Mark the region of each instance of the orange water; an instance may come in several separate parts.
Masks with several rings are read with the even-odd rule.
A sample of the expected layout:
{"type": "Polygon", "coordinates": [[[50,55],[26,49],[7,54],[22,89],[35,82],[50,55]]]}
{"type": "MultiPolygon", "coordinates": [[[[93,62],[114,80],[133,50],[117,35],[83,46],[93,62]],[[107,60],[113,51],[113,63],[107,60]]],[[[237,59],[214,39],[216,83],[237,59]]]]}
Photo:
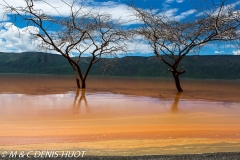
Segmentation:
{"type": "Polygon", "coordinates": [[[240,149],[240,103],[210,102],[202,100],[197,100],[193,101],[172,99],[164,100],[149,97],[127,96],[122,94],[102,93],[94,93],[88,94],[84,97],[75,98],[75,93],[69,92],[65,94],[40,95],[4,94],[0,94],[1,105],[0,109],[2,114],[0,118],[0,149],[5,150],[53,150],[76,149],[87,150],[87,154],[96,155],[130,155],[153,154],[182,153],[200,153],[204,152],[237,151],[240,149]]]}
{"type": "Polygon", "coordinates": [[[87,151],[85,155],[136,155],[159,154],[194,153],[217,152],[231,152],[240,150],[240,113],[239,90],[234,88],[239,87],[239,82],[220,82],[219,88],[212,82],[203,82],[195,81],[184,87],[188,89],[181,94],[175,92],[171,85],[168,89],[166,80],[162,85],[158,80],[150,80],[152,84],[149,84],[147,79],[140,80],[132,79],[128,81],[126,79],[110,80],[91,81],[92,86],[99,84],[99,88],[90,87],[86,90],[74,91],[75,84],[71,85],[71,79],[67,79],[61,78],[56,81],[56,77],[37,79],[29,77],[23,79],[19,78],[6,80],[0,78],[0,109],[1,113],[0,120],[0,151],[7,150],[63,150],[83,150],[87,151]],[[154,85],[160,83],[155,90],[154,85]]]}

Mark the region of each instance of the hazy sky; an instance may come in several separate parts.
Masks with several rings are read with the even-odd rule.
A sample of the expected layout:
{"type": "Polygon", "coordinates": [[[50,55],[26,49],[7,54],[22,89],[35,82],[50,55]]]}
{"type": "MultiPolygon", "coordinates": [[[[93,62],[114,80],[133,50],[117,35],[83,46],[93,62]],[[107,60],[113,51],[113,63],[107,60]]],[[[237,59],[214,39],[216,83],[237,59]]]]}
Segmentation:
{"type": "MultiPolygon", "coordinates": [[[[147,9],[152,9],[158,12],[163,12],[167,15],[174,18],[179,21],[186,20],[189,18],[192,18],[198,14],[197,8],[200,7],[199,3],[195,3],[200,0],[111,0],[84,0],[83,5],[85,9],[94,9],[106,12],[111,14],[114,19],[132,20],[134,18],[132,10],[128,6],[129,4],[133,4],[140,8],[147,9]]],[[[29,33],[26,29],[26,23],[17,22],[13,24],[13,16],[4,14],[4,9],[0,5],[0,14],[1,18],[0,29],[0,52],[14,52],[35,51],[36,49],[29,33]]],[[[210,44],[200,50],[199,54],[209,54],[213,55],[224,54],[233,55],[240,54],[240,50],[237,49],[232,46],[228,45],[219,44],[219,45],[210,44]]],[[[129,43],[129,47],[134,49],[134,52],[129,55],[149,56],[153,55],[151,49],[146,42],[142,41],[136,44],[134,43],[129,43]]],[[[59,0],[48,0],[47,2],[56,7],[61,14],[61,16],[67,16],[69,12],[69,8],[63,3],[59,0]]],[[[43,9],[47,14],[59,16],[59,14],[51,7],[45,3],[39,2],[41,1],[37,1],[34,7],[43,9]]],[[[5,0],[9,4],[16,7],[25,5],[24,0],[5,0]]],[[[228,4],[235,4],[238,8],[240,4],[240,0],[228,0],[228,4]]],[[[65,0],[65,2],[70,3],[73,1],[71,0],[65,0]]],[[[4,4],[3,0],[0,0],[0,4],[4,4]]],[[[216,4],[221,0],[215,0],[216,4]]],[[[138,22],[132,22],[131,24],[138,22]]]]}

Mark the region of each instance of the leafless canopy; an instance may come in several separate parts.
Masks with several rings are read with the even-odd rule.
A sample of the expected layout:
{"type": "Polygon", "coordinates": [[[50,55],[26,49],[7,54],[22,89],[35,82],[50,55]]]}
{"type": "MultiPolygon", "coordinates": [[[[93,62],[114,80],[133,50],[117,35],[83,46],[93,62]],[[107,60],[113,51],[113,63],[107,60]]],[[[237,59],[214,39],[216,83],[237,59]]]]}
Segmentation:
{"type": "Polygon", "coordinates": [[[149,42],[154,52],[154,54],[171,68],[170,71],[173,73],[178,91],[182,91],[179,81],[178,76],[186,71],[182,67],[178,69],[180,61],[190,52],[203,46],[213,41],[235,41],[235,42],[240,40],[240,34],[239,30],[240,24],[240,10],[234,10],[233,5],[225,5],[227,0],[223,0],[221,4],[215,7],[204,12],[201,12],[193,19],[186,20],[182,21],[178,21],[173,18],[165,16],[163,12],[159,14],[134,7],[136,17],[142,24],[140,29],[136,29],[136,34],[140,35],[149,42]]]}
{"type": "MultiPolygon", "coordinates": [[[[47,13],[40,9],[36,9],[34,5],[35,5],[36,1],[32,0],[25,0],[25,6],[15,7],[11,6],[5,1],[6,14],[11,14],[15,15],[16,19],[19,17],[27,22],[29,26],[33,26],[39,29],[39,32],[37,31],[28,30],[35,36],[35,40],[37,40],[38,47],[43,50],[53,50],[59,53],[66,58],[74,70],[75,74],[76,81],[79,89],[80,87],[79,79],[82,83],[82,88],[85,88],[85,81],[90,70],[93,64],[97,62],[103,55],[115,54],[119,52],[125,52],[126,48],[125,41],[127,37],[122,27],[124,22],[117,20],[113,20],[109,14],[98,11],[84,9],[82,6],[76,5],[78,2],[75,0],[70,4],[62,0],[69,8],[70,12],[68,16],[61,16],[61,11],[60,11],[52,5],[51,8],[60,14],[57,16],[51,16],[47,13]],[[84,74],[80,66],[82,54],[87,54],[91,56],[91,60],[90,61],[87,69],[84,74]]],[[[47,1],[41,0],[37,0],[50,5],[47,1]]]]}

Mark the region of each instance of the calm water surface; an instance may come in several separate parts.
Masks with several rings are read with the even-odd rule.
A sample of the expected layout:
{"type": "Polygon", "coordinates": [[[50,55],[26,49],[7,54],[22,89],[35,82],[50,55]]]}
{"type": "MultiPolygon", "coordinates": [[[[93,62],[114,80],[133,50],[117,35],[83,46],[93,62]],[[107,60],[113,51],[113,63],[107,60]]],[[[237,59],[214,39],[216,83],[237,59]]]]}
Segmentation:
{"type": "Polygon", "coordinates": [[[89,79],[89,86],[87,90],[75,90],[75,86],[74,79],[68,77],[54,76],[34,76],[6,75],[0,77],[0,109],[1,113],[0,122],[0,151],[5,150],[64,150],[68,149],[81,150],[86,150],[88,155],[133,155],[156,154],[197,153],[231,151],[240,151],[240,116],[239,81],[204,81],[196,80],[194,81],[186,80],[182,82],[186,92],[180,93],[176,93],[173,83],[167,79],[110,78],[98,78],[94,77],[89,79]]]}

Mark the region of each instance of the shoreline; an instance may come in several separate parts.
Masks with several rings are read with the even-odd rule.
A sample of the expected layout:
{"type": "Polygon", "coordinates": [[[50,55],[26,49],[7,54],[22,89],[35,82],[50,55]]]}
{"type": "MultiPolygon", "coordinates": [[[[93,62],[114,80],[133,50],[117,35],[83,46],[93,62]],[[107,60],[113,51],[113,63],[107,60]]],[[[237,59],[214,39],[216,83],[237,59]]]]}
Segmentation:
{"type": "MultiPolygon", "coordinates": [[[[240,80],[218,80],[182,79],[181,85],[182,85],[184,91],[179,95],[175,87],[174,80],[166,78],[156,78],[122,77],[106,77],[90,76],[87,82],[87,88],[85,89],[86,93],[106,92],[110,92],[114,94],[123,94],[128,95],[149,97],[156,98],[164,100],[169,99],[175,99],[180,96],[180,99],[197,100],[202,100],[227,102],[240,102],[240,93],[238,89],[240,86],[240,80]]],[[[77,90],[74,78],[69,76],[31,75],[13,75],[8,75],[0,76],[0,83],[2,84],[0,87],[0,94],[9,93],[32,95],[62,94],[65,94],[69,92],[77,92],[77,90]]]]}
{"type": "MultiPolygon", "coordinates": [[[[147,76],[120,76],[102,75],[88,75],[88,78],[121,78],[119,79],[123,78],[138,79],[148,79],[165,80],[174,80],[172,76],[167,77],[147,76]]],[[[20,76],[45,76],[62,77],[69,77],[74,79],[74,73],[70,74],[46,74],[24,73],[0,73],[0,76],[8,76],[6,75],[15,76],[13,75],[20,76]]],[[[197,78],[191,77],[193,78],[185,77],[180,77],[180,80],[184,80],[186,81],[190,80],[203,81],[236,81],[240,81],[240,79],[236,78],[237,79],[220,78],[197,78]]]]}

